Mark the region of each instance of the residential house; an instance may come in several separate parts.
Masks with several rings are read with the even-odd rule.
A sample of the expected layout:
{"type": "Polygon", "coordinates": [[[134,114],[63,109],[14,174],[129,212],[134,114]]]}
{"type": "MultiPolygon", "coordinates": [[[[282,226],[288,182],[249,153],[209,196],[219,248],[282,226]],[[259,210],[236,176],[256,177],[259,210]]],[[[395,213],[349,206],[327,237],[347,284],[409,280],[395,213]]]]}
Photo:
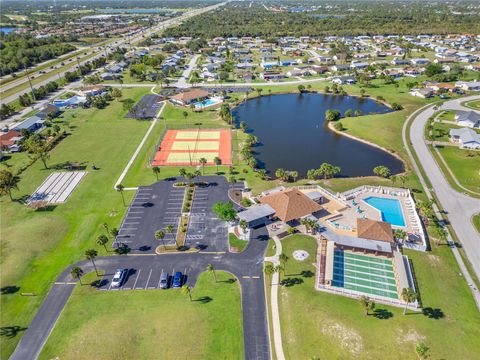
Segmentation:
{"type": "Polygon", "coordinates": [[[458,125],[460,126],[472,128],[480,128],[480,115],[478,112],[472,111],[457,111],[455,115],[455,121],[456,119],[458,125]]]}
{"type": "Polygon", "coordinates": [[[480,81],[473,81],[467,82],[459,81],[455,83],[455,85],[465,91],[480,91],[480,81]]]}
{"type": "Polygon", "coordinates": [[[426,65],[430,63],[430,60],[426,58],[413,58],[415,59],[410,59],[411,64],[414,65],[418,66],[419,65],[426,65]]]}
{"type": "Polygon", "coordinates": [[[391,64],[395,66],[404,65],[411,65],[410,60],[405,59],[401,59],[395,58],[391,61],[391,64]]]}
{"type": "Polygon", "coordinates": [[[411,89],[409,93],[410,95],[422,98],[429,98],[433,96],[433,91],[430,89],[424,88],[426,89],[411,89]]]}
{"type": "Polygon", "coordinates": [[[350,65],[346,64],[344,65],[333,65],[331,68],[331,70],[335,72],[344,71],[349,71],[350,69],[350,65]]]}
{"type": "Polygon", "coordinates": [[[81,96],[87,97],[88,96],[94,96],[99,95],[106,91],[106,87],[103,85],[97,84],[99,85],[93,85],[84,87],[78,91],[77,92],[78,95],[81,96]]]}
{"type": "Polygon", "coordinates": [[[285,78],[286,76],[284,73],[280,72],[267,71],[265,72],[260,74],[260,78],[266,80],[277,80],[285,78]]]}
{"type": "Polygon", "coordinates": [[[19,143],[22,138],[21,132],[14,130],[9,130],[9,131],[5,133],[1,133],[0,138],[0,150],[3,152],[17,152],[21,150],[21,145],[20,147],[19,143]]]}
{"type": "Polygon", "coordinates": [[[351,85],[356,83],[356,81],[354,77],[350,76],[342,76],[338,77],[334,77],[332,80],[332,83],[339,85],[351,85]]]}
{"type": "Polygon", "coordinates": [[[48,104],[40,110],[36,115],[38,117],[43,119],[47,119],[47,118],[51,119],[57,117],[60,113],[60,109],[56,106],[52,104],[48,104]]]}
{"type": "Polygon", "coordinates": [[[19,131],[26,130],[30,132],[33,132],[38,130],[42,128],[45,121],[45,120],[39,117],[34,115],[34,116],[28,118],[19,124],[14,128],[14,130],[19,131]]]}
{"type": "Polygon", "coordinates": [[[461,148],[470,149],[480,149],[480,134],[469,128],[461,128],[459,129],[450,129],[449,134],[452,141],[456,143],[459,143],[461,148]]]}

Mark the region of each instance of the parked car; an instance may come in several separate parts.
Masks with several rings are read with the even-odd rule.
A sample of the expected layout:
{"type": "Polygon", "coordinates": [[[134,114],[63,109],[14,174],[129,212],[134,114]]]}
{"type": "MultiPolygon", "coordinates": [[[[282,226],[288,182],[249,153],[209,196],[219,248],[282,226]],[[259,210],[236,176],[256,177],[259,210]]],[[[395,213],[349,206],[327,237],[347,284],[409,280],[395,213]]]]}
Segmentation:
{"type": "Polygon", "coordinates": [[[172,286],[175,288],[180,288],[182,285],[182,273],[180,272],[176,272],[174,276],[172,286]]]}
{"type": "Polygon", "coordinates": [[[125,279],[128,271],[127,269],[117,269],[112,280],[112,284],[111,282],[112,287],[120,287],[125,279]]]}
{"type": "Polygon", "coordinates": [[[163,289],[167,289],[169,286],[169,274],[166,272],[162,272],[160,279],[160,288],[163,289]]]}

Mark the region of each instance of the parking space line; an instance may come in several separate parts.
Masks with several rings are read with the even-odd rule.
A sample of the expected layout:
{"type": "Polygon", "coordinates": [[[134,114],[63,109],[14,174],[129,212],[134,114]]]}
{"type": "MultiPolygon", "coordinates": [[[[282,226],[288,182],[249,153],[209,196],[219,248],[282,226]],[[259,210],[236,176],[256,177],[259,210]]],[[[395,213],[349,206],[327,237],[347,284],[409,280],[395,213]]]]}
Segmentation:
{"type": "Polygon", "coordinates": [[[132,288],[135,289],[137,281],[138,281],[138,278],[141,272],[141,268],[138,272],[138,273],[133,286],[132,288]]]}
{"type": "Polygon", "coordinates": [[[134,214],[134,213],[138,214],[142,214],[145,212],[143,211],[129,211],[129,214],[134,214]]]}
{"type": "Polygon", "coordinates": [[[249,276],[242,276],[242,278],[252,278],[249,276]]]}
{"type": "Polygon", "coordinates": [[[150,272],[148,277],[147,280],[145,287],[145,289],[147,289],[150,278],[152,273],[152,269],[150,269],[150,272]]]}

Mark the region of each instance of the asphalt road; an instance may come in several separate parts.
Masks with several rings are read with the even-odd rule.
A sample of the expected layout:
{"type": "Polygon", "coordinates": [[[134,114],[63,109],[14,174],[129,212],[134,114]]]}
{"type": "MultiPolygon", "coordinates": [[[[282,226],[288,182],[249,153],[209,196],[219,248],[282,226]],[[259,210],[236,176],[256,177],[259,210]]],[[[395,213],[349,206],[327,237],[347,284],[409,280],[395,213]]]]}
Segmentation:
{"type": "MultiPolygon", "coordinates": [[[[194,285],[199,274],[205,270],[208,263],[212,263],[215,269],[229,271],[237,277],[241,287],[245,360],[270,360],[270,353],[268,327],[263,274],[263,262],[265,250],[268,243],[268,235],[265,228],[254,231],[254,237],[250,242],[245,251],[239,254],[196,253],[171,254],[144,256],[117,256],[97,258],[95,262],[98,270],[104,270],[107,275],[99,290],[111,290],[110,283],[112,275],[117,268],[124,268],[129,269],[129,276],[122,287],[123,291],[139,289],[153,289],[158,288],[158,280],[162,271],[166,271],[171,274],[175,271],[181,271],[186,274],[185,282],[191,286],[194,285]]],[[[69,267],[58,277],[57,282],[53,285],[40,309],[25,332],[10,360],[33,360],[37,358],[56,323],[74,287],[69,267]]],[[[82,261],[74,265],[82,267],[85,272],[93,271],[93,265],[87,261],[82,261]]]]}
{"type": "MultiPolygon", "coordinates": [[[[480,212],[480,200],[468,196],[453,189],[448,182],[441,171],[426,144],[424,140],[424,129],[428,120],[435,112],[434,107],[429,107],[417,115],[413,121],[410,130],[410,136],[413,147],[425,172],[442,207],[446,211],[448,218],[456,233],[478,278],[480,278],[480,236],[476,230],[472,222],[472,216],[480,212]]],[[[471,110],[461,106],[460,103],[480,97],[479,95],[470,97],[453,100],[445,102],[438,110],[471,110]]]]}

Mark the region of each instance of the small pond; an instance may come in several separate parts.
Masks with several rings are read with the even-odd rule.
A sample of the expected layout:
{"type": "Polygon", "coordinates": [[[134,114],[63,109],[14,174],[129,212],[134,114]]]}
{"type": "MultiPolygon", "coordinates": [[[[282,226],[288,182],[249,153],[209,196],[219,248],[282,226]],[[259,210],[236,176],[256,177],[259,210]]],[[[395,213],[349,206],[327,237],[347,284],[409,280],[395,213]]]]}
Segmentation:
{"type": "Polygon", "coordinates": [[[261,168],[265,168],[272,176],[277,168],[298,171],[301,176],[305,176],[307,170],[317,168],[325,162],[341,167],[341,176],[351,177],[372,175],[372,171],[375,166],[382,165],[387,166],[393,174],[403,172],[403,164],[399,159],[380,149],[338,134],[328,129],[325,119],[325,112],[329,109],[337,109],[343,114],[347,109],[360,110],[363,115],[378,113],[386,113],[391,111],[388,107],[371,99],[348,96],[341,96],[318,94],[282,94],[258,97],[244,102],[233,110],[238,125],[242,120],[248,125],[248,132],[257,136],[260,143],[254,147],[254,154],[261,168]]]}

